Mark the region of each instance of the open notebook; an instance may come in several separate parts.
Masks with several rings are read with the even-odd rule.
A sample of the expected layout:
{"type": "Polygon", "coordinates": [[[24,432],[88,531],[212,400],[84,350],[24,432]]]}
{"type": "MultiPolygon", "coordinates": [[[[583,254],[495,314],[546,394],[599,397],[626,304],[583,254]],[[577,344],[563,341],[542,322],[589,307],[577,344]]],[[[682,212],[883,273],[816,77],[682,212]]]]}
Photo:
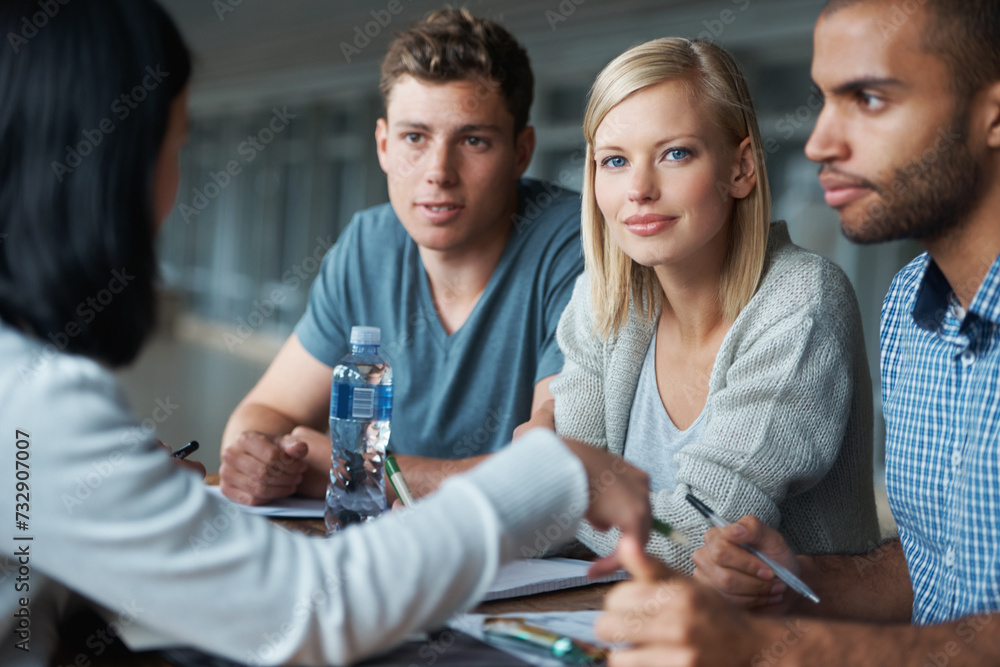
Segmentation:
{"type": "Polygon", "coordinates": [[[629,576],[623,569],[599,579],[589,579],[586,574],[592,563],[588,561],[566,558],[548,558],[546,559],[526,559],[513,561],[502,567],[487,594],[482,601],[486,602],[494,600],[545,593],[565,589],[623,580],[629,576]]]}

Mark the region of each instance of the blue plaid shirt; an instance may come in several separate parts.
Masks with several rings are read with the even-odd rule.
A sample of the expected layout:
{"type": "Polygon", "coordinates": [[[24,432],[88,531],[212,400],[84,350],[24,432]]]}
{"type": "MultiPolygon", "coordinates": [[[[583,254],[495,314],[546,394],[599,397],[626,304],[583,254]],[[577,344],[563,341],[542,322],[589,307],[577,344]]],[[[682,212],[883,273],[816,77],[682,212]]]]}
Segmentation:
{"type": "Polygon", "coordinates": [[[1000,611],[1000,259],[995,260],[966,313],[939,268],[926,253],[915,259],[896,276],[883,305],[881,335],[881,364],[884,413],[887,427],[886,478],[889,502],[899,530],[914,590],[913,623],[921,624],[937,623],[987,611],[1000,611]]]}

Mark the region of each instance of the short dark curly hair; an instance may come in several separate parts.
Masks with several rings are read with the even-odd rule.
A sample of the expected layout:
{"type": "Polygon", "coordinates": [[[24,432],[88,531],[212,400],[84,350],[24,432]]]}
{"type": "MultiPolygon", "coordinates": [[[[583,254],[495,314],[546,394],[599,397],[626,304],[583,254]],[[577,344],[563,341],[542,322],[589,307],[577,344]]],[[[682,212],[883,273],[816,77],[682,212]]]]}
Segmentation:
{"type": "Polygon", "coordinates": [[[515,137],[527,126],[533,99],[534,80],[527,52],[503,26],[489,19],[475,17],[468,10],[448,8],[436,11],[398,35],[390,45],[381,67],[380,89],[386,106],[392,89],[400,77],[408,75],[420,80],[439,83],[482,78],[499,86],[507,107],[514,118],[515,137]]]}

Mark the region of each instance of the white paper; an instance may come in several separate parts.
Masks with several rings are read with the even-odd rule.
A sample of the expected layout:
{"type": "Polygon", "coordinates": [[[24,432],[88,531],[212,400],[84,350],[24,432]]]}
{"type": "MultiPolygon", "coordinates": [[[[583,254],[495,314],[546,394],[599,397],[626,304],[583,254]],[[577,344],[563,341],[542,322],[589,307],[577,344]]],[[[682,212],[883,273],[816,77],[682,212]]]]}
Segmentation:
{"type": "MultiPolygon", "coordinates": [[[[270,504],[258,506],[251,506],[235,503],[240,510],[246,513],[278,518],[324,518],[325,501],[321,499],[312,499],[292,497],[275,500],[270,504]]],[[[223,496],[219,486],[206,486],[208,491],[227,502],[233,502],[223,496]]]]}
{"type": "Polygon", "coordinates": [[[586,574],[593,562],[566,558],[549,558],[547,559],[524,559],[512,561],[499,569],[497,576],[483,600],[488,601],[526,595],[531,595],[601,583],[619,581],[627,578],[627,574],[623,569],[607,577],[596,579],[588,579],[586,574]]]}

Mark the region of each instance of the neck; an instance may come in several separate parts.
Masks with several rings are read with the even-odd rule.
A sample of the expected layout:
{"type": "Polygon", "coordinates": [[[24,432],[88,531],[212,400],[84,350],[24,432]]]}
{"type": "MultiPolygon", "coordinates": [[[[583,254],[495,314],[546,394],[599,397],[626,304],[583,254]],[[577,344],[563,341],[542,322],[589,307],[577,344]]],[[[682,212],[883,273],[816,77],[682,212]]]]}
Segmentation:
{"type": "Polygon", "coordinates": [[[928,251],[948,281],[963,308],[968,308],[990,269],[1000,254],[1000,180],[989,175],[989,182],[998,184],[989,189],[963,223],[954,231],[939,239],[920,242],[928,251]]]}
{"type": "Polygon", "coordinates": [[[505,214],[497,225],[462,248],[440,251],[421,246],[418,250],[427,275],[432,297],[440,320],[446,332],[450,335],[462,326],[477,303],[499,263],[511,233],[510,215],[505,214]]]}
{"type": "Polygon", "coordinates": [[[672,324],[683,342],[693,345],[699,345],[714,338],[721,327],[727,327],[720,299],[719,280],[725,255],[725,241],[712,250],[714,252],[700,254],[695,261],[688,262],[683,266],[660,265],[655,268],[658,281],[665,297],[665,301],[660,319],[661,325],[672,324]]]}

